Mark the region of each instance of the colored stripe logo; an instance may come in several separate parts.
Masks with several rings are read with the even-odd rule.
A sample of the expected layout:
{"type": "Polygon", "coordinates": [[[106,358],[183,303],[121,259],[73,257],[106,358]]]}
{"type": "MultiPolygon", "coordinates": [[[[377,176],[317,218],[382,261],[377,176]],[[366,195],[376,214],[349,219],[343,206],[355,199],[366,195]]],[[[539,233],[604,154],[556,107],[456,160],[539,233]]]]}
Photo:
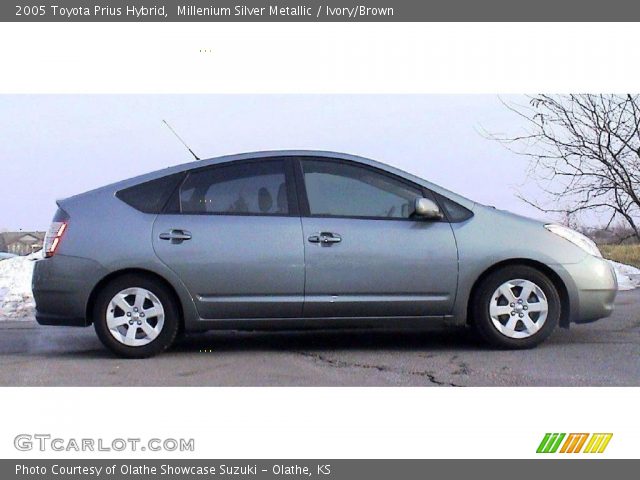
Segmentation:
{"type": "Polygon", "coordinates": [[[613,435],[612,433],[571,433],[567,435],[566,433],[546,433],[538,447],[536,453],[548,454],[561,453],[603,453],[607,447],[613,435]]]}

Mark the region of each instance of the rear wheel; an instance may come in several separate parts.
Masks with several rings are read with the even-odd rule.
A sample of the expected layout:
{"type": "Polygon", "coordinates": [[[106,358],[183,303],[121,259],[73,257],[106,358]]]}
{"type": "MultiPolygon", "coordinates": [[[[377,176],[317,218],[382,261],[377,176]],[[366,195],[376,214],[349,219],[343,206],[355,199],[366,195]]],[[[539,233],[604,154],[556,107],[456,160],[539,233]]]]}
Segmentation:
{"type": "Polygon", "coordinates": [[[521,349],[534,347],[546,339],[558,325],[561,311],[561,303],[557,289],[551,280],[540,271],[532,267],[522,265],[505,267],[491,274],[483,280],[472,300],[472,313],[475,326],[483,338],[493,345],[503,348],[521,349]]]}
{"type": "Polygon", "coordinates": [[[110,350],[120,356],[130,358],[142,358],[152,356],[162,352],[172,345],[177,335],[180,326],[178,310],[172,295],[164,284],[150,277],[131,274],[119,277],[107,284],[97,296],[94,309],[94,327],[101,342],[110,350]]]}

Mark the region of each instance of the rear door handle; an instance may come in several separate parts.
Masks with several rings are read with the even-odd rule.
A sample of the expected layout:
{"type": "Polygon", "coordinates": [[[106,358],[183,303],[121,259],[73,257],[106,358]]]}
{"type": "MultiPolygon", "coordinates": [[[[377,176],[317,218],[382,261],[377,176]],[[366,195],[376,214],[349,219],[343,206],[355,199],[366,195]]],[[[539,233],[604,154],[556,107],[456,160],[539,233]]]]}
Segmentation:
{"type": "Polygon", "coordinates": [[[342,239],[340,235],[330,232],[321,232],[319,234],[311,235],[307,240],[311,243],[319,243],[324,245],[328,245],[341,242],[342,239]]]}
{"type": "Polygon", "coordinates": [[[186,240],[191,240],[192,236],[190,232],[180,229],[172,229],[168,232],[164,232],[159,235],[160,240],[169,240],[173,243],[179,243],[186,240]]]}

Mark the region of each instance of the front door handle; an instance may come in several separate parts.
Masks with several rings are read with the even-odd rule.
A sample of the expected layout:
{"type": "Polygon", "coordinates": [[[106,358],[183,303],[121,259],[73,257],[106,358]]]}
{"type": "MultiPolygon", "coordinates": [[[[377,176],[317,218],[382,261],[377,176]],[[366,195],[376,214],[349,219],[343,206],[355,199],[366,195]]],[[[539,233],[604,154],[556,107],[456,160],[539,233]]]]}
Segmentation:
{"type": "Polygon", "coordinates": [[[160,240],[169,240],[173,243],[181,243],[182,241],[189,240],[193,237],[190,232],[180,229],[172,229],[168,232],[164,232],[159,235],[160,240]]]}
{"type": "Polygon", "coordinates": [[[330,232],[320,232],[319,234],[311,235],[308,239],[309,242],[314,243],[319,243],[324,245],[328,245],[341,242],[342,239],[340,235],[330,232]]]}

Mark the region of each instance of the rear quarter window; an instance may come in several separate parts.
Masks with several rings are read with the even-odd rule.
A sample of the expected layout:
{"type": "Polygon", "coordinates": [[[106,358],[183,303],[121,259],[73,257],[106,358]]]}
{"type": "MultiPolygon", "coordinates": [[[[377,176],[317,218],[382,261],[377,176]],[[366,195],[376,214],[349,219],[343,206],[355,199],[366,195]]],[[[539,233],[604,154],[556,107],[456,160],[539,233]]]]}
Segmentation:
{"type": "Polygon", "coordinates": [[[116,193],[116,197],[136,209],[144,213],[161,213],[168,200],[184,176],[184,173],[170,175],[146,182],[121,190],[116,193]]]}

